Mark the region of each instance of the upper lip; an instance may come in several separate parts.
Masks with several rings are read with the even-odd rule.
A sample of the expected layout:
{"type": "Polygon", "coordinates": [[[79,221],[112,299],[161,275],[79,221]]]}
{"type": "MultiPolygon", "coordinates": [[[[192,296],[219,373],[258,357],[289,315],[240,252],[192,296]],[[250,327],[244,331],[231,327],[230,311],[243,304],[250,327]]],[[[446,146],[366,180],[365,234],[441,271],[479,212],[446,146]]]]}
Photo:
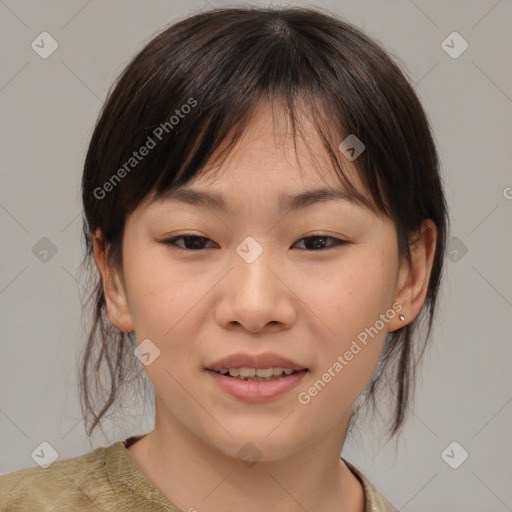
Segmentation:
{"type": "Polygon", "coordinates": [[[222,369],[238,368],[247,367],[245,368],[263,369],[275,367],[300,371],[308,368],[287,359],[275,353],[268,352],[266,353],[253,355],[246,353],[236,353],[218,360],[212,364],[208,365],[206,369],[218,372],[222,369]]]}

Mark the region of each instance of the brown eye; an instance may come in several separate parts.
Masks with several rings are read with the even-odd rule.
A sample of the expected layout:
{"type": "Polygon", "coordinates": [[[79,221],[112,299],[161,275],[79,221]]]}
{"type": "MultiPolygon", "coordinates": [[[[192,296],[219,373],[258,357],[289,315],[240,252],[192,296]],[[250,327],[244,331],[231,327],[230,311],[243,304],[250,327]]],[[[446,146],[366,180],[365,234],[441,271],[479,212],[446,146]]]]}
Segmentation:
{"type": "Polygon", "coordinates": [[[179,250],[192,251],[200,250],[205,248],[204,246],[205,242],[210,241],[208,238],[200,236],[194,235],[181,235],[162,241],[166,245],[173,246],[179,250]],[[175,243],[179,240],[183,240],[184,247],[175,243]]]}
{"type": "Polygon", "coordinates": [[[336,238],[331,236],[316,235],[303,238],[298,242],[306,241],[306,250],[312,250],[316,252],[319,250],[329,249],[334,247],[348,243],[347,241],[336,238]],[[334,243],[328,244],[325,240],[331,240],[334,243]]]}

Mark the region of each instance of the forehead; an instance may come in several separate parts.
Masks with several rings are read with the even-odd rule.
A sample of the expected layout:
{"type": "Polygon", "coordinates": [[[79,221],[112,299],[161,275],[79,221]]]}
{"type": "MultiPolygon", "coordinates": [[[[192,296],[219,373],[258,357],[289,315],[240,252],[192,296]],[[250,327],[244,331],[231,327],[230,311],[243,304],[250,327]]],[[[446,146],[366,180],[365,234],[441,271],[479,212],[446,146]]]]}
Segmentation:
{"type": "MultiPolygon", "coordinates": [[[[339,185],[335,187],[315,187],[294,192],[282,192],[277,196],[276,203],[278,212],[306,210],[321,203],[331,203],[335,202],[349,204],[367,209],[367,205],[356,195],[350,192],[343,187],[339,185]]],[[[236,194],[236,189],[228,193],[223,193],[202,187],[192,186],[184,186],[177,189],[169,190],[158,197],[152,204],[172,204],[195,207],[218,211],[225,214],[233,214],[231,195],[236,194]]]]}
{"type": "Polygon", "coordinates": [[[150,206],[164,204],[186,205],[206,208],[232,214],[231,202],[258,202],[262,205],[272,203],[278,212],[306,209],[316,204],[337,201],[372,210],[372,202],[363,186],[356,166],[341,153],[337,155],[345,176],[356,191],[346,186],[336,171],[321,139],[309,116],[300,116],[300,135],[294,136],[290,128],[287,117],[280,108],[271,108],[269,103],[262,103],[252,114],[248,125],[237,142],[230,147],[231,133],[226,137],[207,163],[194,178],[183,186],[152,195],[148,201],[150,206]]]}

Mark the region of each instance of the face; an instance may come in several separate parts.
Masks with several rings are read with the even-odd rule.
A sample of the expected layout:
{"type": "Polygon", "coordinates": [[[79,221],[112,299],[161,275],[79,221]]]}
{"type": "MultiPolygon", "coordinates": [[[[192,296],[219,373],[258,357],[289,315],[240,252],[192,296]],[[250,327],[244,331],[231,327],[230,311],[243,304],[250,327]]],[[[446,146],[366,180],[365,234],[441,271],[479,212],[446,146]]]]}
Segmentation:
{"type": "MultiPolygon", "coordinates": [[[[270,112],[262,107],[242,139],[226,160],[186,186],[196,191],[219,195],[225,202],[226,210],[168,198],[152,203],[146,201],[127,219],[123,244],[123,287],[107,299],[110,320],[125,331],[135,331],[138,344],[145,340],[146,371],[157,392],[157,425],[179,425],[214,449],[234,457],[248,441],[256,446],[262,459],[271,460],[291,454],[327,435],[338,435],[346,427],[352,405],[368,383],[379,359],[387,333],[401,326],[396,305],[398,289],[405,280],[399,271],[395,223],[350,200],[334,198],[293,209],[281,209],[281,197],[323,188],[342,189],[340,182],[324,156],[320,140],[312,137],[307,141],[316,158],[313,162],[301,140],[298,147],[302,173],[298,170],[292,138],[284,126],[273,125],[270,112]],[[278,393],[267,383],[243,382],[208,371],[220,359],[240,353],[252,356],[273,353],[306,370],[278,393]]],[[[352,182],[362,192],[361,184],[351,163],[346,159],[345,167],[352,182]]],[[[314,133],[305,119],[306,133],[314,133]]]]}

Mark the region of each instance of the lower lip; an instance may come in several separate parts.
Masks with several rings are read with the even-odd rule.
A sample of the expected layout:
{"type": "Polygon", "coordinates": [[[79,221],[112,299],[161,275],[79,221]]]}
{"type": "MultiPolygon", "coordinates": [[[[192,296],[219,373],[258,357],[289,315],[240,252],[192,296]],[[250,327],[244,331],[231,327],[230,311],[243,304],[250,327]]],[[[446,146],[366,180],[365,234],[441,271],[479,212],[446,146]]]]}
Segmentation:
{"type": "Polygon", "coordinates": [[[217,384],[226,392],[234,397],[245,401],[254,402],[262,401],[272,399],[283,394],[296,386],[301,382],[308,370],[304,370],[274,380],[264,381],[248,381],[226,376],[211,370],[206,370],[207,373],[212,376],[217,384]]]}

